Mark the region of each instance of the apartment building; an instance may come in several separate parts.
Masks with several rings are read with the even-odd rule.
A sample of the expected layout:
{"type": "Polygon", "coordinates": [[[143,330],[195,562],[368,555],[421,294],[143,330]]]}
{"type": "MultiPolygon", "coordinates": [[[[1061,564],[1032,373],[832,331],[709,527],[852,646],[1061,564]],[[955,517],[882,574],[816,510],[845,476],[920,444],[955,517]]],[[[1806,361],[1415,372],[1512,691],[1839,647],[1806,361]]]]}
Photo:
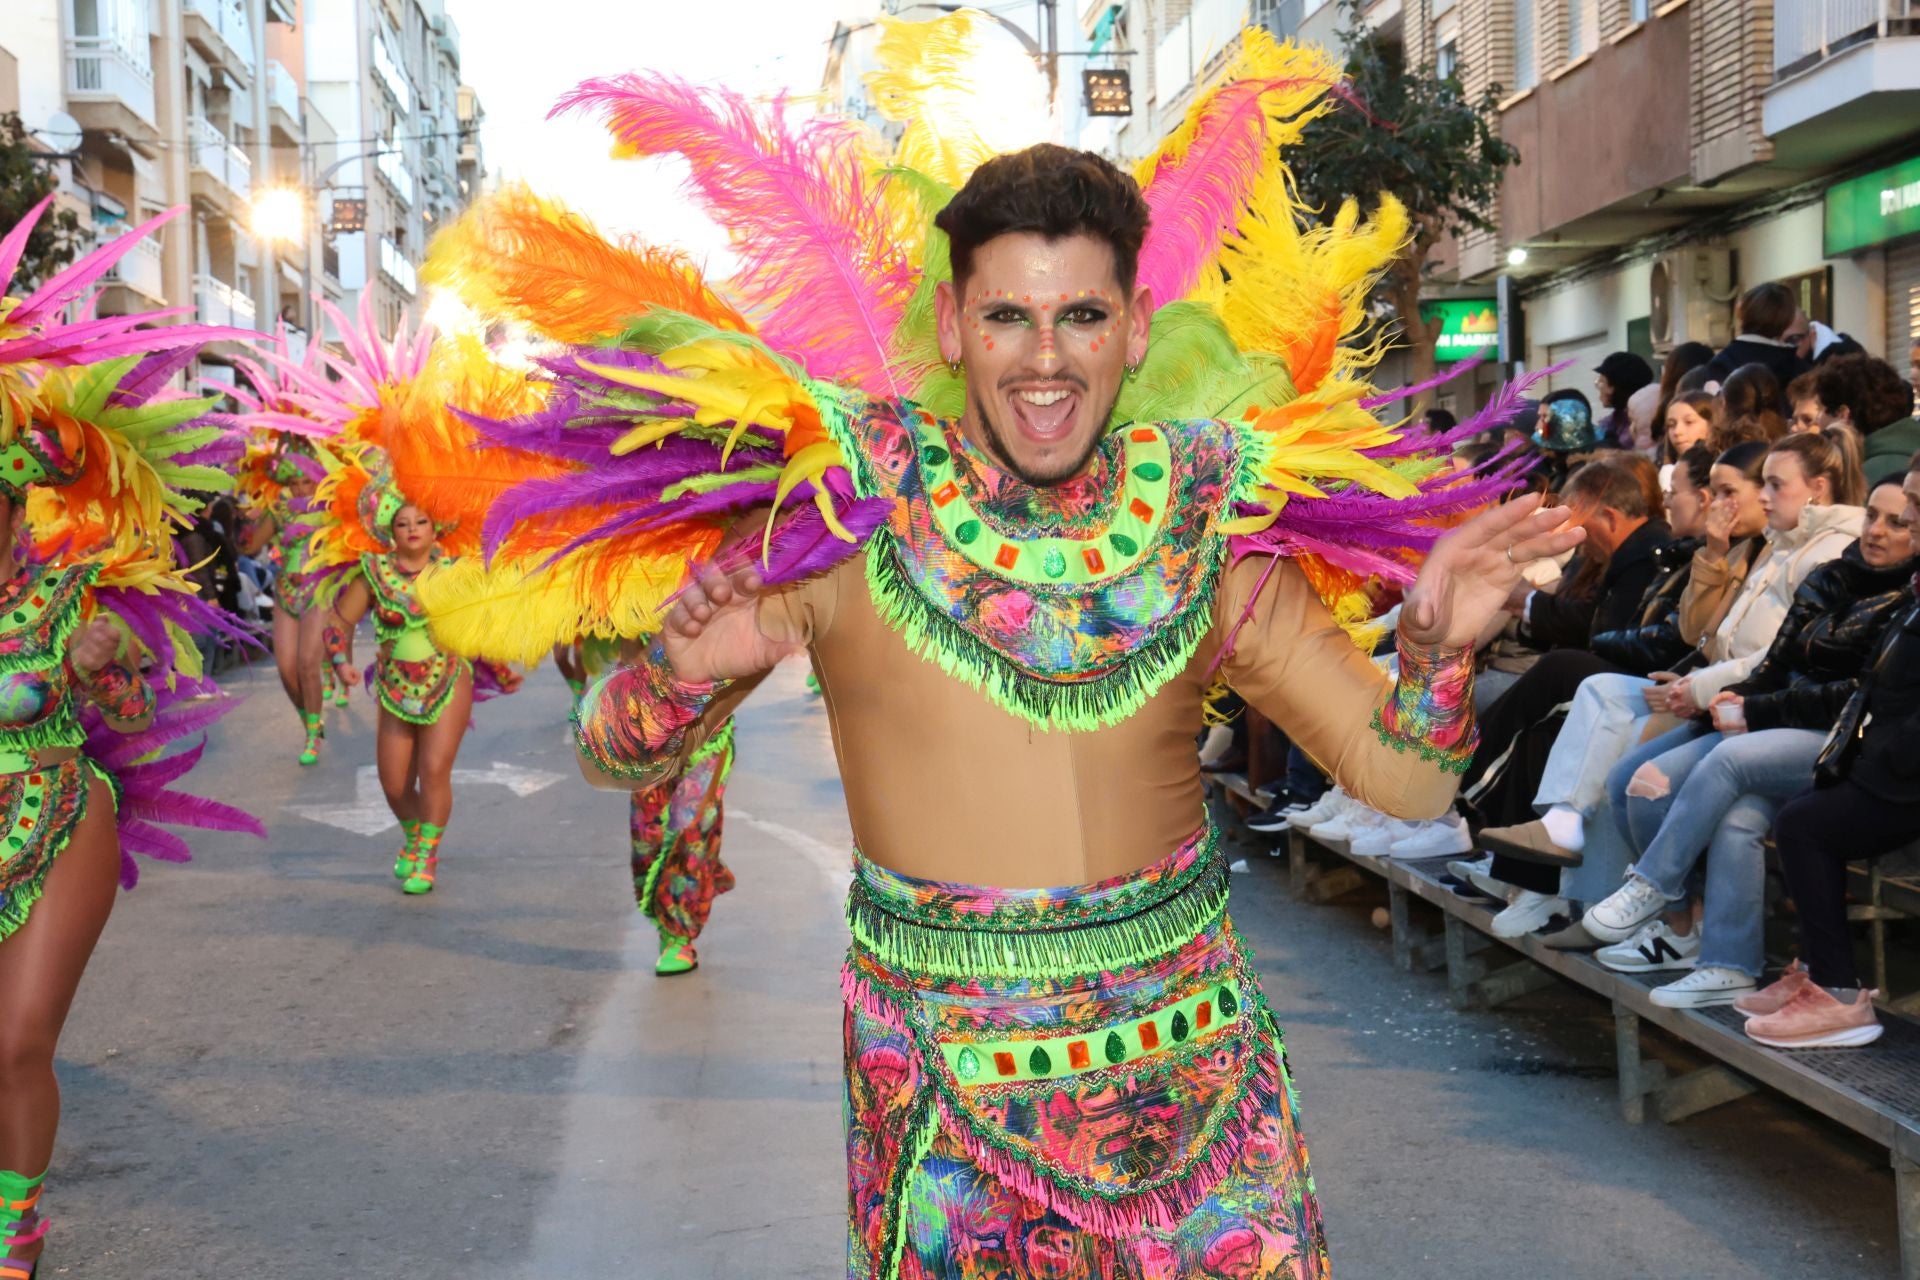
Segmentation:
{"type": "MultiPolygon", "coordinates": [[[[1636,349],[1653,356],[1682,340],[1724,341],[1739,290],[1769,278],[1794,282],[1812,314],[1899,361],[1920,328],[1920,0],[1372,0],[1364,20],[1410,62],[1460,76],[1470,97],[1499,85],[1501,132],[1523,155],[1502,187],[1495,234],[1467,236],[1438,250],[1432,265],[1434,299],[1493,301],[1498,276],[1510,275],[1523,317],[1524,357],[1532,368],[1571,359],[1557,384],[1588,388],[1593,364],[1611,349],[1636,349]]],[[[1217,74],[1244,24],[1338,48],[1339,8],[1326,0],[1087,0],[1079,16],[1083,33],[1131,51],[1134,115],[1082,141],[1128,160],[1144,154],[1177,123],[1197,88],[1217,74]]],[[[1476,389],[1455,388],[1461,408],[1476,389]]]]}
{"type": "MultiPolygon", "coordinates": [[[[7,0],[0,4],[0,108],[14,101],[61,178],[62,200],[101,238],[178,204],[190,210],[120,262],[99,305],[105,314],[190,305],[200,320],[269,332],[283,322],[298,353],[316,322],[315,293],[352,309],[362,289],[375,289],[376,313],[388,331],[417,300],[416,267],[434,230],[459,211],[479,182],[478,98],[460,85],[459,36],[439,0],[7,0]],[[293,206],[293,223],[269,237],[254,214],[259,197],[272,189],[293,206]]],[[[216,344],[203,363],[202,377],[231,378],[231,350],[216,344]]]]}

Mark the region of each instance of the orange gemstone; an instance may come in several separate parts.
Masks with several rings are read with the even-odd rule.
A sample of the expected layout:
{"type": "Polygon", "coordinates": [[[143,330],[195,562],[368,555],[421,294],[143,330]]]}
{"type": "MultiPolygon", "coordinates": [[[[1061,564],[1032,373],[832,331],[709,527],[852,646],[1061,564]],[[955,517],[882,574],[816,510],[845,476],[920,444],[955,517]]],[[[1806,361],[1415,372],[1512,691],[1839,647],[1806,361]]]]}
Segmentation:
{"type": "Polygon", "coordinates": [[[1000,1076],[1011,1077],[1017,1073],[1017,1068],[1013,1053],[1001,1051],[993,1053],[996,1070],[1000,1076]]]}
{"type": "Polygon", "coordinates": [[[1159,1046],[1159,1037],[1156,1026],[1152,1021],[1141,1023],[1139,1030],[1139,1038],[1143,1049],[1151,1051],[1159,1046]]]}
{"type": "Polygon", "coordinates": [[[1204,1029],[1210,1025],[1212,1018],[1212,1012],[1211,1001],[1203,1001],[1197,1008],[1194,1021],[1196,1029],[1204,1029]]]}
{"type": "Polygon", "coordinates": [[[1136,428],[1130,432],[1130,439],[1135,442],[1152,443],[1156,438],[1156,433],[1150,428],[1136,428]]]}
{"type": "Polygon", "coordinates": [[[960,495],[956,482],[950,481],[933,492],[932,499],[936,506],[943,507],[955,500],[960,495]]]}
{"type": "Polygon", "coordinates": [[[1090,1058],[1087,1042],[1083,1040],[1078,1040],[1070,1043],[1068,1047],[1068,1054],[1070,1066],[1075,1069],[1084,1069],[1089,1066],[1090,1058]]]}
{"type": "Polygon", "coordinates": [[[999,567],[1005,569],[1012,569],[1017,562],[1019,555],[1019,549],[1011,544],[1003,544],[995,554],[995,564],[999,567]]]}
{"type": "Polygon", "coordinates": [[[1089,572],[1096,573],[1104,572],[1105,567],[1103,557],[1098,548],[1085,548],[1082,553],[1084,562],[1089,572]]]}
{"type": "Polygon", "coordinates": [[[1154,515],[1154,508],[1138,497],[1134,497],[1129,504],[1129,509],[1132,514],[1144,521],[1151,520],[1154,515]]]}

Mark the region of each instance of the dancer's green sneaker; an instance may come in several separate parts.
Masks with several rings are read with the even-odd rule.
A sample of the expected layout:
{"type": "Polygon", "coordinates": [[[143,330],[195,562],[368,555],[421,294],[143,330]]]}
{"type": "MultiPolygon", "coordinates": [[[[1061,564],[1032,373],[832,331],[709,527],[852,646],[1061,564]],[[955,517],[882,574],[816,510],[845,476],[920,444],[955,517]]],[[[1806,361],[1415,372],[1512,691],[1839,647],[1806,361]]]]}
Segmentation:
{"type": "Polygon", "coordinates": [[[322,716],[316,713],[306,713],[307,735],[305,745],[298,759],[298,763],[303,766],[309,766],[317,763],[319,756],[319,745],[324,736],[324,725],[322,716]]]}
{"type": "Polygon", "coordinates": [[[655,970],[657,976],[671,976],[689,972],[697,968],[698,958],[692,942],[662,934],[662,949],[656,961],[655,970]]]}
{"type": "Polygon", "coordinates": [[[418,824],[414,866],[402,883],[403,892],[410,895],[422,895],[430,892],[434,889],[437,867],[437,849],[444,831],[442,827],[423,821],[418,824]]]}

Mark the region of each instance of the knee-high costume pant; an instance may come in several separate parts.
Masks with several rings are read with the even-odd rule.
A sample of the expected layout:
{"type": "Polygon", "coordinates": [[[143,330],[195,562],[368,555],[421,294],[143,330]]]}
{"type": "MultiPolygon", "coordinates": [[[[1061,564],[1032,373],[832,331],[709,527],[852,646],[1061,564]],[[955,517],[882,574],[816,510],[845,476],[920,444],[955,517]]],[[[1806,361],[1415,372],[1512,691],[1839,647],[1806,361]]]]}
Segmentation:
{"type": "Polygon", "coordinates": [[[683,772],[674,780],[631,794],[631,865],[637,905],[663,935],[690,942],[697,938],[708,920],[715,896],[733,889],[734,877],[721,860],[724,791],[733,763],[733,731],[731,722],[694,755],[683,772]]]}

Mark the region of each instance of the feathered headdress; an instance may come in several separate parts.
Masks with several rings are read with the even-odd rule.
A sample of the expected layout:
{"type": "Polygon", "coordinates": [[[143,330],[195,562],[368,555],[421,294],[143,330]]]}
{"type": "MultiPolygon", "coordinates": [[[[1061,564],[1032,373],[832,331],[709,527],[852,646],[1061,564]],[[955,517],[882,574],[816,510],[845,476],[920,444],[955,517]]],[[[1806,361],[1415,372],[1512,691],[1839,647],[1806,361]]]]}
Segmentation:
{"type": "MultiPolygon", "coordinates": [[[[579,217],[516,188],[483,201],[434,247],[426,277],[570,350],[540,362],[552,389],[539,412],[474,424],[492,446],[551,473],[511,489],[488,508],[485,555],[421,582],[438,637],[455,649],[527,658],[577,635],[630,635],[655,627],[693,561],[712,556],[743,514],[771,511],[756,549],[768,582],[792,581],[850,557],[887,516],[888,503],[859,496],[835,420],[843,387],[879,399],[910,398],[936,414],[957,412],[963,383],[938,358],[932,298],[951,266],[932,217],[984,154],[965,122],[928,106],[948,91],[973,18],[960,13],[933,23],[888,25],[874,87],[889,116],[909,122],[901,154],[885,156],[849,121],[793,122],[784,109],[654,74],[585,82],[557,107],[601,115],[625,155],[678,155],[691,165],[690,193],[732,236],[743,262],[723,297],[654,249],[606,242],[579,217]]],[[[1370,574],[1406,581],[1444,516],[1492,500],[1506,476],[1459,476],[1440,465],[1453,443],[1498,422],[1499,404],[1448,435],[1412,444],[1375,414],[1391,402],[1366,380],[1379,349],[1368,328],[1364,297],[1408,236],[1406,212],[1389,197],[1368,220],[1350,205],[1325,230],[1309,230],[1278,154],[1341,88],[1328,55],[1244,32],[1227,79],[1197,96],[1183,124],[1138,171],[1152,220],[1138,272],[1159,301],[1146,360],[1123,390],[1114,421],[1220,418],[1241,423],[1255,473],[1232,527],[1236,553],[1278,552],[1301,560],[1318,589],[1338,607],[1370,574]]]]}

